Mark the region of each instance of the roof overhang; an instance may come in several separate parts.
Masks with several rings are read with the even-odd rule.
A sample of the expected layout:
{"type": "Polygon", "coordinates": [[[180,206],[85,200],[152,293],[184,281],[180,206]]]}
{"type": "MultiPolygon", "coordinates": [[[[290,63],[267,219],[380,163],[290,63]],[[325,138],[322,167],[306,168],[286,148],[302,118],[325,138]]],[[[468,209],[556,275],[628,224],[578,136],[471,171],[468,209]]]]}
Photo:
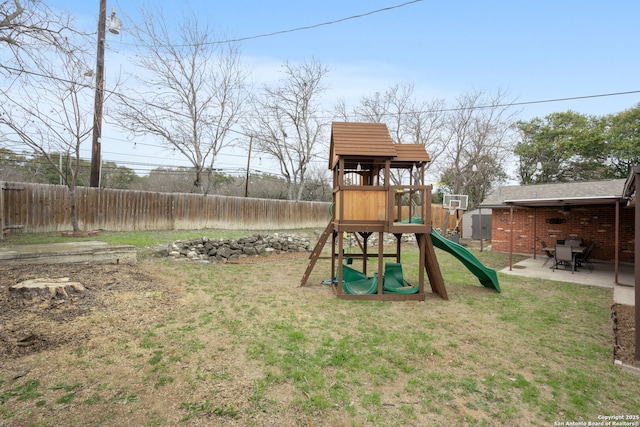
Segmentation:
{"type": "Polygon", "coordinates": [[[612,196],[582,197],[548,198],[520,199],[504,200],[504,204],[508,206],[513,206],[534,208],[541,207],[558,207],[573,206],[596,205],[610,205],[623,200],[620,196],[610,195],[612,196]]]}

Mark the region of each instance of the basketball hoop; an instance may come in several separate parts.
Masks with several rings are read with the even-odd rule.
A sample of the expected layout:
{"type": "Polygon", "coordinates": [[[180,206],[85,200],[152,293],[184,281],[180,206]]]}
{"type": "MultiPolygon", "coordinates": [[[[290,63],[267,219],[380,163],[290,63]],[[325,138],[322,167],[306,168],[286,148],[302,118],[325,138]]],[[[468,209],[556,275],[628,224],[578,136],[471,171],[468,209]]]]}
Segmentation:
{"type": "Polygon", "coordinates": [[[444,221],[442,229],[444,233],[443,235],[446,236],[447,234],[447,227],[449,220],[449,216],[455,214],[456,216],[456,225],[454,233],[459,233],[459,229],[460,217],[458,213],[459,210],[466,211],[468,204],[468,195],[455,195],[445,194],[443,198],[442,208],[448,211],[444,221]]]}
{"type": "Polygon", "coordinates": [[[455,195],[445,194],[443,197],[443,201],[442,205],[443,209],[449,210],[449,213],[453,213],[457,210],[461,210],[466,211],[468,204],[468,195],[455,195]]]}
{"type": "Polygon", "coordinates": [[[443,209],[446,209],[450,215],[455,214],[456,212],[459,208],[459,204],[457,200],[453,200],[451,204],[447,205],[444,205],[443,203],[443,209]]]}

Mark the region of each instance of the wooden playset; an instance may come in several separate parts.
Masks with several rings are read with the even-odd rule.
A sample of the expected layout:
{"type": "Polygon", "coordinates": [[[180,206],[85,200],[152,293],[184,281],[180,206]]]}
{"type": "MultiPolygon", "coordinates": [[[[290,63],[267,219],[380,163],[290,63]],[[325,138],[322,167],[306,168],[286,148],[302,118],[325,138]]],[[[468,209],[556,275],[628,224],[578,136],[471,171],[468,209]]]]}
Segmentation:
{"type": "Polygon", "coordinates": [[[384,123],[353,123],[333,122],[331,132],[329,166],[333,173],[333,194],[332,217],[310,256],[310,260],[300,285],[305,286],[328,239],[332,236],[331,261],[332,278],[331,283],[338,298],[374,300],[425,300],[425,271],[428,277],[432,291],[444,299],[448,299],[447,293],[432,242],[429,236],[432,232],[431,215],[431,196],[432,186],[424,184],[425,168],[430,159],[423,145],[417,144],[394,144],[384,123]],[[401,236],[408,233],[415,234],[419,252],[419,270],[417,283],[412,285],[405,282],[402,276],[401,259],[401,236]],[[361,251],[356,254],[345,254],[345,236],[351,233],[357,237],[361,251]],[[384,233],[391,233],[396,237],[395,253],[384,253],[384,233]],[[377,258],[377,270],[372,277],[367,276],[367,262],[368,258],[377,258]],[[371,251],[367,241],[373,233],[378,233],[377,251],[371,251]],[[410,183],[399,185],[392,185],[392,173],[396,177],[402,176],[410,183]],[[362,261],[361,272],[347,264],[357,259],[362,261]],[[385,263],[384,258],[393,258],[395,263],[385,263]]]}

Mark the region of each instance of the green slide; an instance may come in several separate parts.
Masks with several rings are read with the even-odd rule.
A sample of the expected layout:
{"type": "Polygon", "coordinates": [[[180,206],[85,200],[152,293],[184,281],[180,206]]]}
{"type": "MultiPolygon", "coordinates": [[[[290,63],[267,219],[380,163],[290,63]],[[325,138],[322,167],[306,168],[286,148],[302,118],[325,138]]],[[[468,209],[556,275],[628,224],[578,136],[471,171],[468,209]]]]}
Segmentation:
{"type": "Polygon", "coordinates": [[[483,286],[494,289],[500,292],[500,288],[496,271],[483,265],[472,253],[462,246],[443,237],[432,228],[431,234],[431,238],[433,245],[451,254],[464,264],[463,265],[473,273],[479,280],[483,286]]]}
{"type": "Polygon", "coordinates": [[[377,273],[374,273],[374,278],[368,278],[365,274],[343,264],[342,267],[342,285],[343,291],[347,294],[354,294],[358,295],[365,294],[373,294],[377,293],[378,283],[377,273]]]}
{"type": "Polygon", "coordinates": [[[398,263],[386,263],[385,266],[383,289],[383,293],[406,294],[418,293],[419,289],[407,283],[403,278],[402,265],[398,263]]]}
{"type": "MultiPolygon", "coordinates": [[[[358,295],[367,294],[373,294],[377,293],[378,283],[378,273],[374,273],[373,277],[369,278],[363,273],[343,264],[342,267],[343,291],[347,294],[354,294],[358,295]]],[[[419,289],[409,284],[403,279],[402,268],[401,264],[393,263],[387,263],[385,266],[383,293],[408,294],[417,293],[419,289]]]]}

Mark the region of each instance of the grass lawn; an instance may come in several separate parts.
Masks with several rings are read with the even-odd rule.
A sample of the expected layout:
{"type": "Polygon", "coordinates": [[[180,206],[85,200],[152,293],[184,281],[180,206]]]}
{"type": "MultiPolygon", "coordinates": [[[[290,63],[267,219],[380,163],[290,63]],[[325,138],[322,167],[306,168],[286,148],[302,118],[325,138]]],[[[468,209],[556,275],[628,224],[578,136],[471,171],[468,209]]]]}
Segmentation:
{"type": "MultiPolygon", "coordinates": [[[[485,288],[451,255],[436,249],[450,301],[428,293],[426,302],[371,302],[338,300],[321,281],[330,277],[329,261],[320,260],[306,288],[298,286],[308,258],[258,258],[252,263],[214,265],[191,262],[177,262],[149,256],[151,246],[193,236],[233,237],[252,233],[198,232],[104,233],[97,239],[138,245],[141,255],[137,266],[61,266],[19,271],[11,267],[0,267],[1,312],[0,343],[22,343],[20,333],[42,338],[42,347],[32,352],[18,345],[0,355],[0,425],[23,426],[217,425],[222,426],[550,426],[603,421],[603,416],[640,416],[640,379],[613,366],[612,359],[611,290],[500,274],[501,293],[485,288]],[[31,274],[64,275],[88,284],[90,295],[58,306],[20,305],[7,299],[8,285],[31,274]]],[[[403,253],[403,269],[410,283],[417,278],[417,249],[408,246],[403,253]]],[[[506,253],[474,252],[488,266],[499,269],[509,265],[506,253]]],[[[40,242],[56,237],[12,236],[5,244],[40,242]]]]}

